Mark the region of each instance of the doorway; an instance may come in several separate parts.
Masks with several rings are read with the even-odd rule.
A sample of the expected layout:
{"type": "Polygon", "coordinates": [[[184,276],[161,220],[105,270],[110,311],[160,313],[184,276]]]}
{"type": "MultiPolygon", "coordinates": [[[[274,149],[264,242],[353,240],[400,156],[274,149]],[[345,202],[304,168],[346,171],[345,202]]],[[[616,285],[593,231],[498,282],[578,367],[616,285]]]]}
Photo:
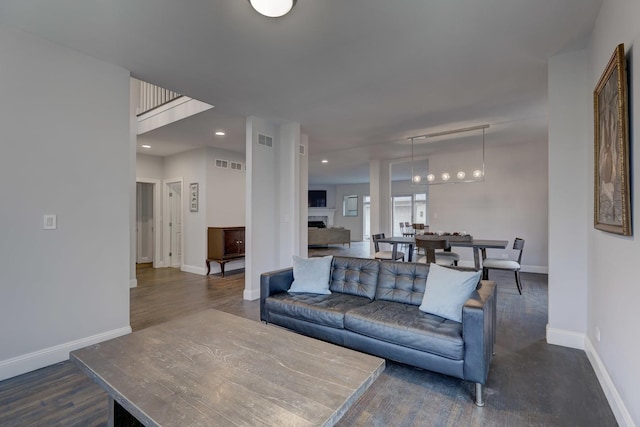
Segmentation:
{"type": "Polygon", "coordinates": [[[370,241],[370,227],[371,209],[371,205],[370,196],[366,195],[363,198],[363,241],[370,241]]]}
{"type": "Polygon", "coordinates": [[[138,182],[136,184],[136,263],[141,264],[154,262],[154,231],[153,188],[153,184],[138,182]]]}
{"type": "Polygon", "coordinates": [[[136,247],[134,253],[135,263],[152,263],[154,268],[164,267],[162,254],[161,203],[161,180],[157,179],[145,178],[136,177],[136,247]]]}
{"type": "Polygon", "coordinates": [[[182,178],[179,179],[165,180],[165,238],[166,258],[168,261],[167,266],[181,268],[182,266],[183,242],[183,233],[182,186],[183,188],[182,178]]]}

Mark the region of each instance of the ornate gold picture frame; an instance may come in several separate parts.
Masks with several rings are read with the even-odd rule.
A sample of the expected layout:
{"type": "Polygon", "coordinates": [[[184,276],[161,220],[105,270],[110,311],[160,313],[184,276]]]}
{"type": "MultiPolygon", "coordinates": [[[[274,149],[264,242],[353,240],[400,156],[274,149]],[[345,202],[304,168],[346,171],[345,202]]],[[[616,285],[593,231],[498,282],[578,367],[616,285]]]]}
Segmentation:
{"type": "Polygon", "coordinates": [[[616,49],[594,91],[594,157],[594,228],[627,236],[632,235],[630,190],[629,181],[629,153],[627,87],[626,65],[624,44],[619,44],[616,49]]]}

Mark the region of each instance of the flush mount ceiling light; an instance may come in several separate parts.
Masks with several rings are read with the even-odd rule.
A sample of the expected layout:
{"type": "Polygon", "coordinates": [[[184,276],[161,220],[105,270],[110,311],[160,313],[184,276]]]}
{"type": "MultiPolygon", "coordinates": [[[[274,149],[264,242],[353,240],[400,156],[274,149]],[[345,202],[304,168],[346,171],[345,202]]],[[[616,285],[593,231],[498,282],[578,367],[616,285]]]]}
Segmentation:
{"type": "Polygon", "coordinates": [[[224,136],[227,134],[224,131],[220,130],[216,131],[215,130],[215,135],[218,136],[224,136]]]}
{"type": "Polygon", "coordinates": [[[328,160],[327,159],[323,159],[322,158],[321,163],[326,164],[328,163],[328,160]]]}
{"type": "Polygon", "coordinates": [[[476,182],[484,180],[485,131],[490,126],[490,124],[476,126],[410,137],[411,147],[412,185],[424,185],[449,183],[476,182]],[[429,163],[429,167],[421,173],[418,166],[415,162],[414,155],[414,142],[417,140],[422,140],[449,135],[468,132],[473,131],[481,131],[482,133],[480,150],[478,159],[464,159],[456,153],[451,153],[448,168],[458,163],[457,173],[455,175],[446,170],[440,170],[433,164],[429,163]],[[453,180],[452,175],[458,178],[453,180]],[[462,169],[467,168],[468,173],[462,169]],[[437,171],[437,175],[433,173],[437,171]]]}
{"type": "Polygon", "coordinates": [[[259,13],[265,16],[270,17],[280,17],[285,15],[292,9],[296,2],[296,0],[249,0],[253,8],[259,13]]]}
{"type": "Polygon", "coordinates": [[[152,146],[145,144],[144,144],[140,146],[143,148],[148,149],[152,148],[150,147],[152,146]]]}

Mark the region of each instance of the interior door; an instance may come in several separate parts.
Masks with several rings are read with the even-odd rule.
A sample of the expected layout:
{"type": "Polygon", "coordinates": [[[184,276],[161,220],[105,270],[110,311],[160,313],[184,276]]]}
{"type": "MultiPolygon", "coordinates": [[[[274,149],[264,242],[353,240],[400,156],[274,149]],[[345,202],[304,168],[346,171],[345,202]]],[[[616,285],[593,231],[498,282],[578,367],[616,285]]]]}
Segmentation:
{"type": "Polygon", "coordinates": [[[136,263],[149,263],[154,261],[153,257],[154,249],[154,230],[153,225],[154,219],[153,204],[154,206],[153,195],[153,184],[147,183],[143,183],[137,182],[136,188],[136,263]]]}
{"type": "Polygon", "coordinates": [[[182,187],[180,182],[169,183],[169,223],[170,237],[169,260],[169,265],[172,267],[181,267],[182,263],[183,232],[182,211],[182,187]]]}

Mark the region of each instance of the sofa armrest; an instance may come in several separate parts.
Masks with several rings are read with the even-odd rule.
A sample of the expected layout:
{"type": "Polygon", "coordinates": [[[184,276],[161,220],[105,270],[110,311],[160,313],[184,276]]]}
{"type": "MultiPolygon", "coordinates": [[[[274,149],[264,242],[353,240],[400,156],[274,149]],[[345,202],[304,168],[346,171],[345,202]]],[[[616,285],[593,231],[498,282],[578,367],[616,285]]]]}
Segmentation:
{"type": "Polygon", "coordinates": [[[463,332],[463,338],[465,347],[464,366],[464,379],[484,385],[487,378],[495,341],[496,317],[496,305],[497,293],[496,282],[483,280],[478,288],[464,305],[462,318],[463,332]]]}
{"type": "Polygon", "coordinates": [[[268,316],[266,312],[265,305],[266,298],[277,293],[286,292],[290,287],[293,282],[293,267],[283,269],[270,272],[262,273],[260,277],[260,285],[261,289],[260,298],[260,316],[262,321],[268,322],[268,316]]]}

